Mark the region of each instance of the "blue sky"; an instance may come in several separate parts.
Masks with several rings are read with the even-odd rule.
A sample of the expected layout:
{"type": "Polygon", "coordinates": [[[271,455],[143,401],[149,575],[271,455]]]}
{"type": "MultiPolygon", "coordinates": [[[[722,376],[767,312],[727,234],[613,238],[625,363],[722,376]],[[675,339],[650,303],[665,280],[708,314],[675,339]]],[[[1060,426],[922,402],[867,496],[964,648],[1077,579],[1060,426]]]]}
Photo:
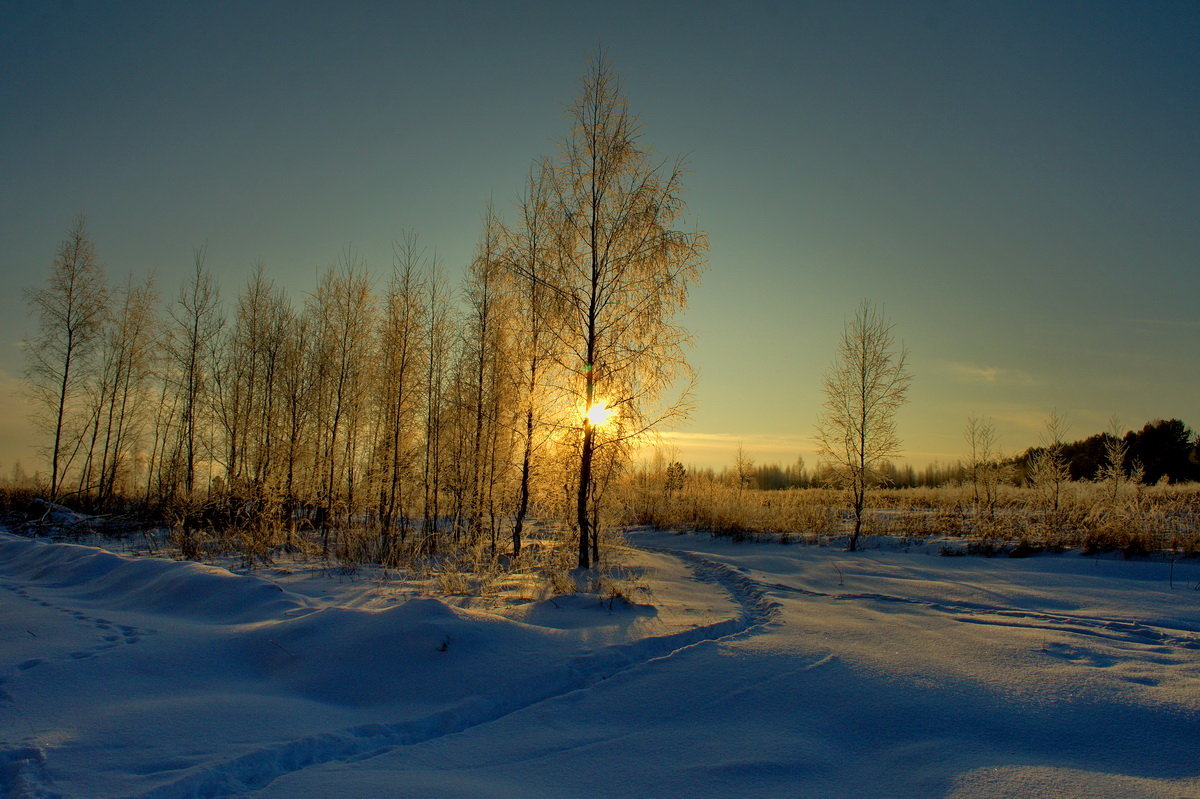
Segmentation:
{"type": "Polygon", "coordinates": [[[684,459],[720,465],[740,442],[762,462],[809,458],[821,384],[843,321],[863,297],[883,305],[910,353],[914,381],[899,427],[912,463],[958,457],[967,416],[992,416],[1009,452],[1037,443],[1039,424],[1053,407],[1066,413],[1079,437],[1103,429],[1113,413],[1132,426],[1163,416],[1200,424],[1197,297],[1200,245],[1200,3],[1061,3],[86,3],[0,2],[0,175],[0,465],[34,462],[15,384],[23,366],[18,342],[32,329],[20,291],[41,281],[72,218],[85,212],[101,259],[114,279],[155,272],[165,296],[173,296],[201,243],[227,297],[237,293],[255,259],[299,298],[347,246],[355,246],[380,278],[391,266],[391,241],[413,230],[455,277],[470,258],[488,197],[507,215],[532,160],[554,153],[588,58],[603,44],[657,154],[687,157],[686,197],[692,222],[710,234],[709,268],[687,312],[701,377],[695,413],[676,439],[684,459]]]}

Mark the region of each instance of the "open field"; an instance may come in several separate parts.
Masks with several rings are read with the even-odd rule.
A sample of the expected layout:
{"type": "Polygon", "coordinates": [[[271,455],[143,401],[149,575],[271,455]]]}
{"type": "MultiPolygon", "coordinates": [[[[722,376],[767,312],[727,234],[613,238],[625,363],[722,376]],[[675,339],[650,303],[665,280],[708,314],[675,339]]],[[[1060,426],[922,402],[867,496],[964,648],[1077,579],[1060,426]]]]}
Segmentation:
{"type": "MultiPolygon", "coordinates": [[[[952,537],[984,555],[997,551],[1077,548],[1089,553],[1120,550],[1134,556],[1156,552],[1172,555],[1200,555],[1200,484],[1124,487],[1115,494],[1102,484],[1068,482],[1056,510],[1038,490],[999,485],[991,502],[976,499],[971,486],[877,490],[869,495],[865,533],[917,540],[952,537]]],[[[742,538],[772,538],[778,540],[817,543],[844,536],[850,526],[843,494],[831,489],[753,490],[697,481],[671,493],[645,483],[625,494],[625,521],[665,529],[681,529],[742,538]]]]}
{"type": "Polygon", "coordinates": [[[441,595],[430,582],[383,581],[279,564],[251,574],[0,534],[0,791],[9,796],[620,796],[694,796],[699,791],[755,796],[1047,796],[1176,797],[1200,794],[1195,755],[1200,718],[1200,562],[1183,560],[1168,583],[1166,563],[1070,553],[1018,560],[939,557],[935,546],[859,551],[635,531],[624,555],[629,596],[602,597],[584,585],[538,598],[515,583],[476,598],[441,595]]]}

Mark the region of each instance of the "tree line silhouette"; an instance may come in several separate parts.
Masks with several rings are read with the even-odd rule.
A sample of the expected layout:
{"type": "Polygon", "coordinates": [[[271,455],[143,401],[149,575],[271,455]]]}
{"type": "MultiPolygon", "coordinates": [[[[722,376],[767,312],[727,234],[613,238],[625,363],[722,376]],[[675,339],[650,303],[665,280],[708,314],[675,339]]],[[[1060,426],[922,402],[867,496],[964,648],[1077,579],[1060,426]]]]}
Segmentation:
{"type": "MultiPolygon", "coordinates": [[[[1147,423],[1139,430],[1129,430],[1118,440],[1125,446],[1121,465],[1126,475],[1135,477],[1143,484],[1153,485],[1163,480],[1173,484],[1200,480],[1200,438],[1180,419],[1154,421],[1147,423]]],[[[1110,432],[1103,432],[1062,445],[1062,453],[1070,479],[1084,481],[1099,480],[1106,461],[1106,452],[1118,438],[1110,432]]],[[[1030,464],[1045,447],[1032,447],[1013,460],[1022,475],[1029,471],[1030,464]]]]}

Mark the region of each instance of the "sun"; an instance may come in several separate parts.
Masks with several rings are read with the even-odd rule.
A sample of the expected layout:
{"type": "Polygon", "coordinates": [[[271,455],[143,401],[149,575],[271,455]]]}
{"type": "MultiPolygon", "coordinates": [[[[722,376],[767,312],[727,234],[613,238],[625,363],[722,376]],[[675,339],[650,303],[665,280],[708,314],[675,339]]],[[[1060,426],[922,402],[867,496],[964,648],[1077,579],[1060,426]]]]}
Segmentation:
{"type": "Polygon", "coordinates": [[[607,406],[604,402],[600,401],[595,403],[588,409],[584,415],[587,421],[594,427],[601,427],[608,423],[611,419],[614,413],[614,409],[607,406]]]}

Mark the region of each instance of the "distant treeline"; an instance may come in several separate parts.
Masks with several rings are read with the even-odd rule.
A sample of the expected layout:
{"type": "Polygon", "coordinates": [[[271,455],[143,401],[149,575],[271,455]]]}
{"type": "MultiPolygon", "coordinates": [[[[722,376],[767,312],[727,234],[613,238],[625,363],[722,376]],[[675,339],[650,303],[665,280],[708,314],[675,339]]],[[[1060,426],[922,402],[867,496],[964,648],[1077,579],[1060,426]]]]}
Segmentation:
{"type": "MultiPolygon", "coordinates": [[[[1058,448],[1071,480],[1092,481],[1100,479],[1111,444],[1120,440],[1125,445],[1123,464],[1124,474],[1150,486],[1164,480],[1172,484],[1200,481],[1200,437],[1180,419],[1150,421],[1139,430],[1130,430],[1117,440],[1109,433],[1098,433],[1083,439],[1063,444],[1058,448]]],[[[824,487],[828,484],[820,466],[809,470],[801,457],[793,464],[756,464],[740,452],[733,465],[719,470],[708,468],[687,468],[675,463],[676,469],[700,479],[723,484],[763,490],[824,487]]],[[[883,484],[896,488],[935,487],[967,483],[970,479],[969,467],[961,462],[943,464],[935,462],[920,469],[888,462],[879,468],[883,484]]],[[[1000,459],[997,463],[1012,485],[1027,485],[1034,461],[1047,451],[1047,447],[1031,447],[1015,457],[1000,459]]]]}
{"type": "MultiPolygon", "coordinates": [[[[1126,475],[1139,476],[1143,484],[1156,484],[1164,479],[1173,484],[1200,480],[1200,441],[1195,432],[1178,419],[1152,421],[1139,430],[1126,432],[1122,439],[1126,449],[1123,465],[1126,475]]],[[[1106,456],[1106,448],[1113,439],[1110,433],[1098,433],[1085,439],[1063,444],[1062,453],[1072,480],[1095,480],[1099,478],[1106,456]]],[[[1012,461],[1023,477],[1027,473],[1029,464],[1044,448],[1031,448],[1012,461]]]]}

